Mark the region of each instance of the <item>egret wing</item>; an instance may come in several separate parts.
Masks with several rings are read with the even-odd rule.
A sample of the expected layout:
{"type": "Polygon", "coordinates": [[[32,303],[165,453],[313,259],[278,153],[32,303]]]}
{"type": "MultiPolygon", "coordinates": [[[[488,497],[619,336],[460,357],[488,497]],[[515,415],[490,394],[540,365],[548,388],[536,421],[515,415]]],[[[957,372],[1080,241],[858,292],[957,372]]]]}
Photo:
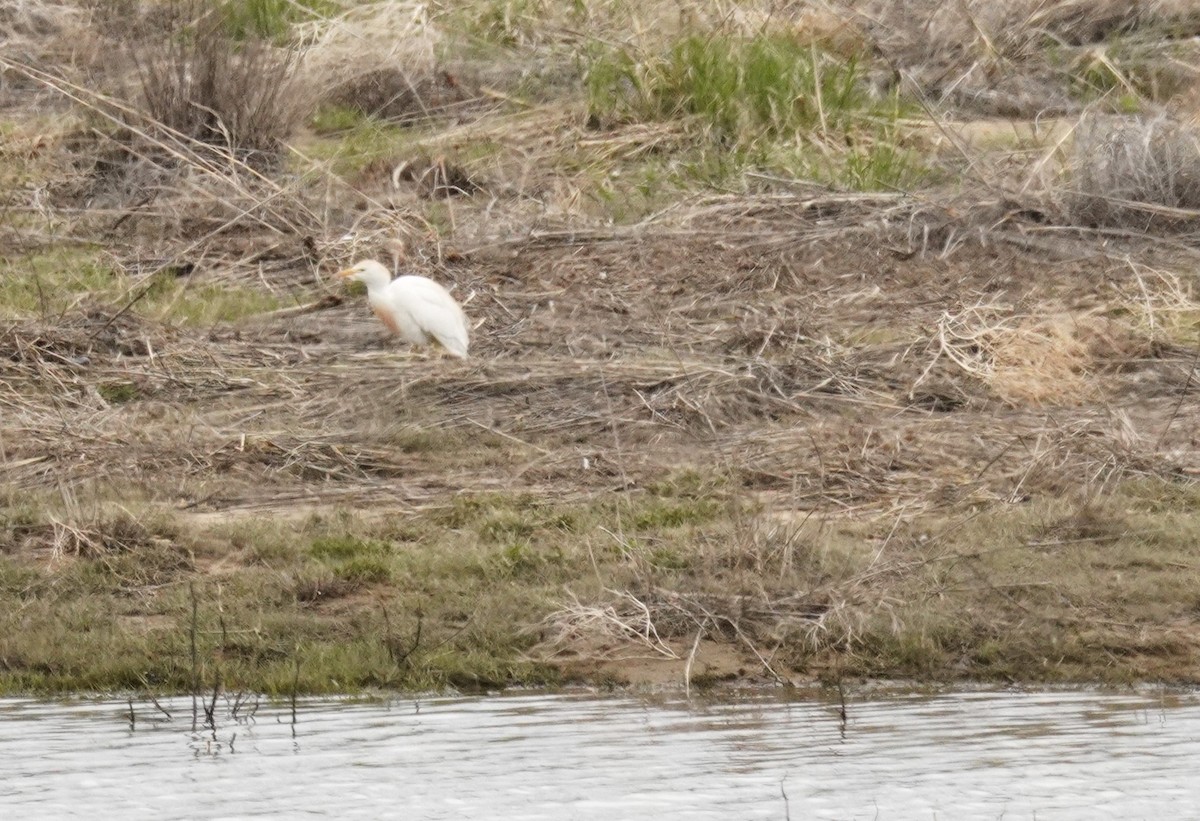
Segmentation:
{"type": "Polygon", "coordinates": [[[398,278],[391,284],[394,294],[423,332],[433,337],[451,353],[466,359],[469,342],[469,325],[463,310],[446,289],[437,283],[424,277],[410,275],[398,278]]]}

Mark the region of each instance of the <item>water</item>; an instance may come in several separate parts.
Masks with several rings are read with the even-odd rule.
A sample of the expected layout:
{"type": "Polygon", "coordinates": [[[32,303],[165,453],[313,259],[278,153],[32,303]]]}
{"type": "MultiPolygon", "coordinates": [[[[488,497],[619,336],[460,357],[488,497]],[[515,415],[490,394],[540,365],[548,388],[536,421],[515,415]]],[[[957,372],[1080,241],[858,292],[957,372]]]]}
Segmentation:
{"type": "Polygon", "coordinates": [[[529,695],[394,701],[388,704],[311,700],[300,702],[295,725],[288,705],[217,705],[216,730],[192,731],[190,698],[164,702],[170,721],[149,702],[135,702],[132,730],[128,704],[115,701],[48,702],[17,699],[0,700],[0,818],[177,819],[291,818],[522,819],[620,821],[624,819],[1121,819],[1194,817],[1200,804],[1200,781],[1193,772],[1200,757],[1200,695],[1057,692],[969,692],[929,696],[876,696],[851,699],[844,729],[835,704],[760,694],[725,703],[585,695],[529,695]]]}

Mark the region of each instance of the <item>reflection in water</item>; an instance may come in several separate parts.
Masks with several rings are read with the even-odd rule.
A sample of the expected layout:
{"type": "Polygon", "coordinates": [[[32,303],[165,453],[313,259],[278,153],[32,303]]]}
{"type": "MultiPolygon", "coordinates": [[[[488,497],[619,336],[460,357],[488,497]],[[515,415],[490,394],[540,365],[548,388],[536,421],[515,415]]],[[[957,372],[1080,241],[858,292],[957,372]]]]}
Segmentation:
{"type": "Polygon", "coordinates": [[[357,703],[301,701],[295,726],[288,705],[217,704],[217,730],[193,732],[190,698],[162,702],[171,719],[148,702],[135,702],[132,729],[129,705],[113,701],[61,703],[0,699],[0,818],[246,818],[251,816],[433,819],[918,819],[1017,818],[1062,819],[1185,817],[1200,805],[1200,782],[1191,771],[1200,749],[1200,698],[1193,695],[973,692],[947,695],[851,698],[843,739],[836,704],[753,695],[734,702],[705,703],[586,695],[528,695],[357,703]]]}

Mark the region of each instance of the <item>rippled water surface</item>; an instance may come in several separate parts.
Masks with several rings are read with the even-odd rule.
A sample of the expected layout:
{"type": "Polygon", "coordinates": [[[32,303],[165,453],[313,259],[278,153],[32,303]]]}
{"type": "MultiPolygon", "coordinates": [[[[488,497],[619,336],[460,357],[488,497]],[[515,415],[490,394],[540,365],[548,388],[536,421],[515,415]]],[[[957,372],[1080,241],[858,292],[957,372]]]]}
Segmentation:
{"type": "Polygon", "coordinates": [[[211,818],[596,819],[1009,819],[1184,818],[1200,814],[1200,697],[1194,695],[975,692],[932,696],[850,698],[844,729],[836,705],[759,695],[728,702],[579,695],[531,695],[397,700],[387,704],[303,700],[293,725],[291,706],[217,703],[215,729],[192,731],[192,700],[162,702],[170,719],[149,702],[126,703],[111,701],[58,702],[0,699],[0,818],[211,818]]]}

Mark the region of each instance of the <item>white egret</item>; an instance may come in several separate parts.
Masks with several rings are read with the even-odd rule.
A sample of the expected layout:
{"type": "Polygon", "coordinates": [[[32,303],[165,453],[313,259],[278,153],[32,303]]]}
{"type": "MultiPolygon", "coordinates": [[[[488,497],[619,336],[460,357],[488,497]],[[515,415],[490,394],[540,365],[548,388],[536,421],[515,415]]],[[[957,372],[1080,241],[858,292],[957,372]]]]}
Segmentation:
{"type": "Polygon", "coordinates": [[[425,277],[416,275],[404,275],[393,280],[386,267],[374,260],[364,260],[338,274],[341,278],[362,282],[367,286],[368,303],[380,320],[394,333],[414,345],[426,345],[433,339],[454,356],[466,359],[469,340],[469,325],[465,314],[461,307],[443,286],[425,277]]]}

